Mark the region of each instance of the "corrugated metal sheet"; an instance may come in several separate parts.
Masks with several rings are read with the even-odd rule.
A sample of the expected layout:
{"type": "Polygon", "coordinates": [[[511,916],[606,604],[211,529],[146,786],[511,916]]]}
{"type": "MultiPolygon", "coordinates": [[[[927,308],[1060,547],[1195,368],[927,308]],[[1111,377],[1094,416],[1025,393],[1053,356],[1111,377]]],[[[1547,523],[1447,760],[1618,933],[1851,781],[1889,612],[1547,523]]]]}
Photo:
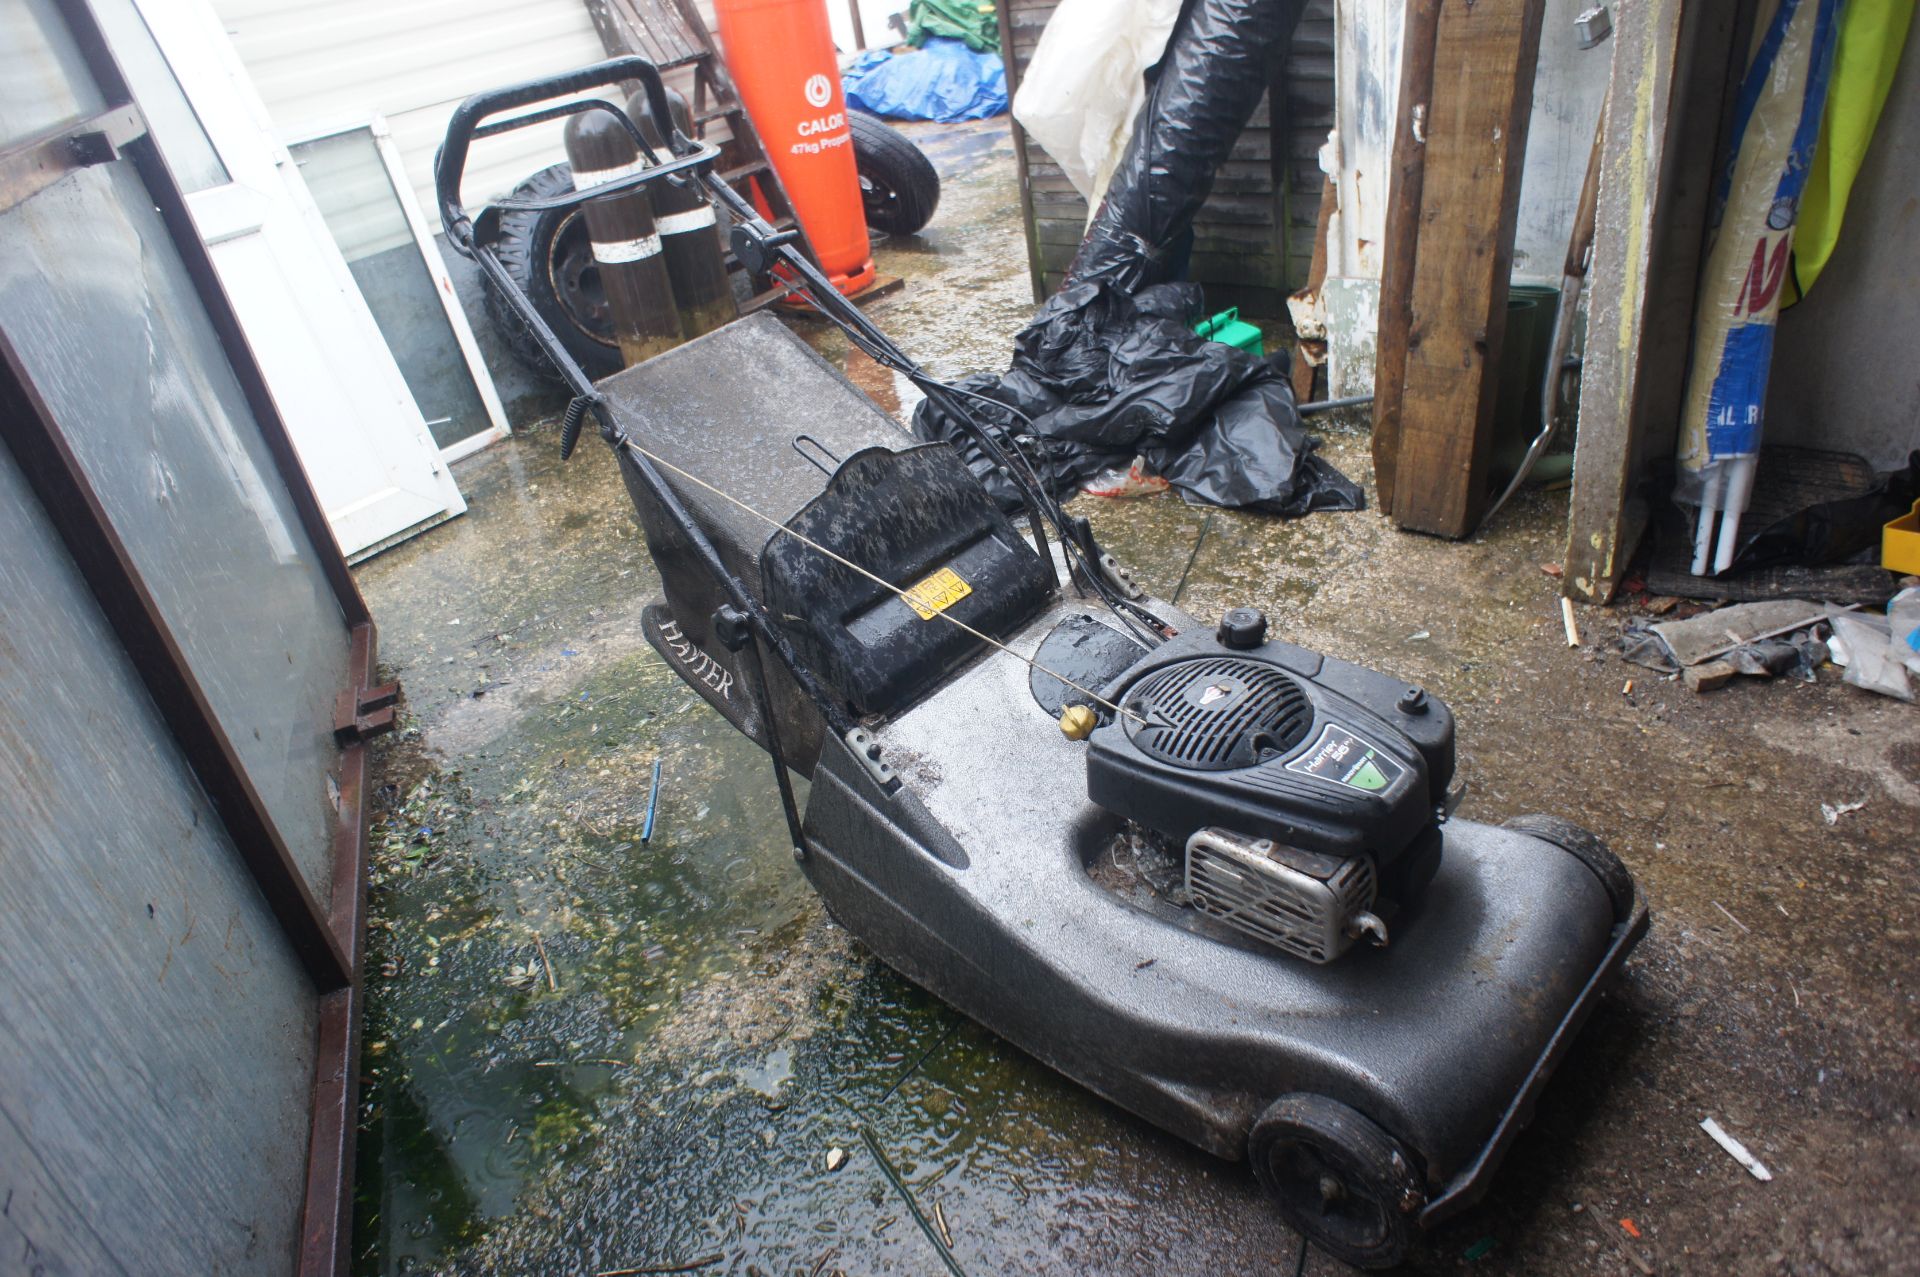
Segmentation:
{"type": "MultiPolygon", "coordinates": [[[[605,54],[584,4],[573,0],[218,0],[214,4],[282,136],[292,138],[363,124],[376,114],[386,117],[419,202],[437,227],[432,180],[433,157],[455,105],[476,91],[567,70],[601,60],[605,54]]],[[[470,205],[502,194],[536,170],[563,159],[558,122],[475,144],[463,196],[470,205]]]]}

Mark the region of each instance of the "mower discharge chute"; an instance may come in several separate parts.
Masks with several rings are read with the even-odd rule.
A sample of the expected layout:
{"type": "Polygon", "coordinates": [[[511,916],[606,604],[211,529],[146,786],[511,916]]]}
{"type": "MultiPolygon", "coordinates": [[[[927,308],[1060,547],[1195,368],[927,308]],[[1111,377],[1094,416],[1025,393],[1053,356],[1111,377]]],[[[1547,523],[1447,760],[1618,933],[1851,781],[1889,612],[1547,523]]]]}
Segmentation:
{"type": "MultiPolygon", "coordinates": [[[[1371,1268],[1396,1264],[1417,1232],[1475,1201],[1598,997],[1647,928],[1647,911],[1622,864],[1589,832],[1547,816],[1488,826],[1448,817],[1455,723],[1425,690],[1274,638],[1257,610],[1236,607],[1212,626],[1148,596],[1039,483],[1015,442],[971,431],[1022,493],[1025,527],[1005,515],[948,443],[918,443],[780,323],[764,313],[741,319],[595,384],[572,361],[493,255],[499,204],[470,219],[457,194],[470,140],[561,115],[621,108],[575,94],[638,80],[658,121],[670,118],[656,69],[630,57],[472,98],[455,112],[435,173],[445,228],[538,338],[576,394],[562,430],[567,453],[589,417],[617,457],[665,593],[642,613],[646,638],[699,695],[771,754],[796,858],[834,917],[896,969],[1039,1059],[1147,1120],[1223,1158],[1248,1160],[1287,1220],[1337,1256],[1371,1268]],[[803,813],[788,770],[811,778],[803,813]]],[[[556,207],[663,181],[704,193],[728,214],[733,252],[754,273],[776,272],[866,351],[966,422],[965,392],[930,378],[836,291],[788,235],[777,232],[710,170],[718,149],[674,132],[663,154],[633,130],[648,166],[612,183],[535,202],[556,207]]]]}

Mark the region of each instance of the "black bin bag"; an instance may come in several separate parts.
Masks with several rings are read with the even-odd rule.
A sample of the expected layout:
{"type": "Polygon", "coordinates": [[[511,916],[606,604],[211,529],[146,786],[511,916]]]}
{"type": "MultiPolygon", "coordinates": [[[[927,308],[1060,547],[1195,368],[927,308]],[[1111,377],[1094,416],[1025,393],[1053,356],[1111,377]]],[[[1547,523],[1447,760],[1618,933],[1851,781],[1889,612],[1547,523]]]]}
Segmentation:
{"type": "Polygon", "coordinates": [[[1304,0],[1194,0],[1185,7],[1159,63],[1149,72],[1150,86],[1126,148],[1067,275],[1073,282],[1104,280],[1130,292],[1169,279],[1168,266],[1183,255],[1181,244],[1210,193],[1216,169],[1225,161],[1274,77],[1304,6],[1304,0]]]}
{"type": "MultiPolygon", "coordinates": [[[[1206,313],[1198,284],[1166,282],[1171,262],[1210,190],[1215,169],[1227,156],[1268,86],[1304,0],[1192,0],[1171,36],[1121,162],[1062,289],[1046,302],[1017,336],[1011,367],[998,377],[977,375],[960,382],[967,411],[1005,443],[1016,443],[1043,483],[1064,498],[1095,474],[1142,457],[1189,500],[1285,515],[1364,508],[1363,490],[1314,453],[1317,441],[1303,429],[1282,363],[1198,337],[1191,329],[1206,313]]],[[[953,442],[1005,509],[1015,508],[1018,495],[950,415],[928,400],[915,411],[914,428],[920,438],[953,442]]]]}
{"type": "MultiPolygon", "coordinates": [[[[1301,424],[1280,357],[1265,358],[1197,336],[1190,327],[1202,304],[1198,284],[1162,284],[1132,296],[1105,282],[1075,282],[1048,300],[1016,338],[1012,367],[1000,377],[974,375],[959,383],[974,419],[1029,458],[1044,485],[1064,498],[1105,467],[1127,465],[1137,454],[1191,501],[1293,516],[1320,510],[1364,509],[1363,490],[1314,453],[1317,441],[1301,424]]],[[[917,407],[912,424],[920,438],[952,442],[1004,508],[1018,507],[1018,494],[952,418],[929,399],[917,407]]]]}

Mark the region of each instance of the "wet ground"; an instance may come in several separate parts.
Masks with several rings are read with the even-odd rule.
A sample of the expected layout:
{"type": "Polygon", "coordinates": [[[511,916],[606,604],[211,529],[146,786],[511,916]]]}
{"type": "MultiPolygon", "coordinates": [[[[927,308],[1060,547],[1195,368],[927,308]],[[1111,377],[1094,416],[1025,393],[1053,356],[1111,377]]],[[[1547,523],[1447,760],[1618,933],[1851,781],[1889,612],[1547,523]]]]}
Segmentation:
{"type": "MultiPolygon", "coordinates": [[[[407,727],[380,750],[357,1272],[494,1274],[943,1272],[939,1234],[962,1273],[1285,1274],[1343,1272],[1272,1217],[1241,1166],[1214,1161],[1076,1088],[895,976],[828,920],[793,866],[765,758],[680,685],[639,637],[639,612],[658,587],[609,457],[591,444],[562,468],[551,425],[521,434],[458,469],[471,513],[362,567],[387,666],[407,687],[407,727]]],[[[1482,1206],[1439,1232],[1410,1268],[1423,1273],[1878,1273],[1917,1270],[1920,924],[1920,711],[1837,684],[1750,681],[1701,697],[1607,653],[1629,610],[1579,609],[1584,646],[1568,649],[1547,564],[1560,556],[1565,493],[1529,493],[1484,541],[1462,546],[1398,533],[1373,512],[1281,521],[1190,508],[1171,498],[1077,504],[1149,588],[1204,618],[1238,602],[1264,607],[1287,638],[1424,683],[1458,713],[1465,816],[1494,822],[1527,810],[1566,814],[1608,837],[1651,897],[1655,929],[1565,1065],[1482,1206]],[[1758,1183],[1698,1129],[1711,1114],[1774,1173],[1758,1183]],[[1821,804],[1865,803],[1829,823],[1821,804]]],[[[940,374],[999,368],[1030,303],[1009,143],[993,124],[921,135],[947,175],[942,208],[926,235],[880,247],[880,267],[910,281],[873,316],[940,374]]],[[[1330,424],[1326,451],[1350,476],[1370,481],[1364,422],[1330,424]]],[[[855,364],[854,375],[890,411],[904,408],[892,377],[855,364]]]]}

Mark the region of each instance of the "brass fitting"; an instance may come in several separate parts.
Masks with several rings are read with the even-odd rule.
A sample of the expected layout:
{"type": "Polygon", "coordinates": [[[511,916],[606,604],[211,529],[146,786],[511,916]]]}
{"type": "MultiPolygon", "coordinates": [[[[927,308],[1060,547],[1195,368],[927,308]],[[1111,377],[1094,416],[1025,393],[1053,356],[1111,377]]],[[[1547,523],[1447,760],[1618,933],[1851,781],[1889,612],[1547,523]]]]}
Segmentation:
{"type": "Polygon", "coordinates": [[[1097,717],[1092,709],[1085,705],[1072,705],[1065,708],[1059,717],[1059,725],[1063,734],[1070,740],[1085,740],[1099,723],[1097,717]]]}

